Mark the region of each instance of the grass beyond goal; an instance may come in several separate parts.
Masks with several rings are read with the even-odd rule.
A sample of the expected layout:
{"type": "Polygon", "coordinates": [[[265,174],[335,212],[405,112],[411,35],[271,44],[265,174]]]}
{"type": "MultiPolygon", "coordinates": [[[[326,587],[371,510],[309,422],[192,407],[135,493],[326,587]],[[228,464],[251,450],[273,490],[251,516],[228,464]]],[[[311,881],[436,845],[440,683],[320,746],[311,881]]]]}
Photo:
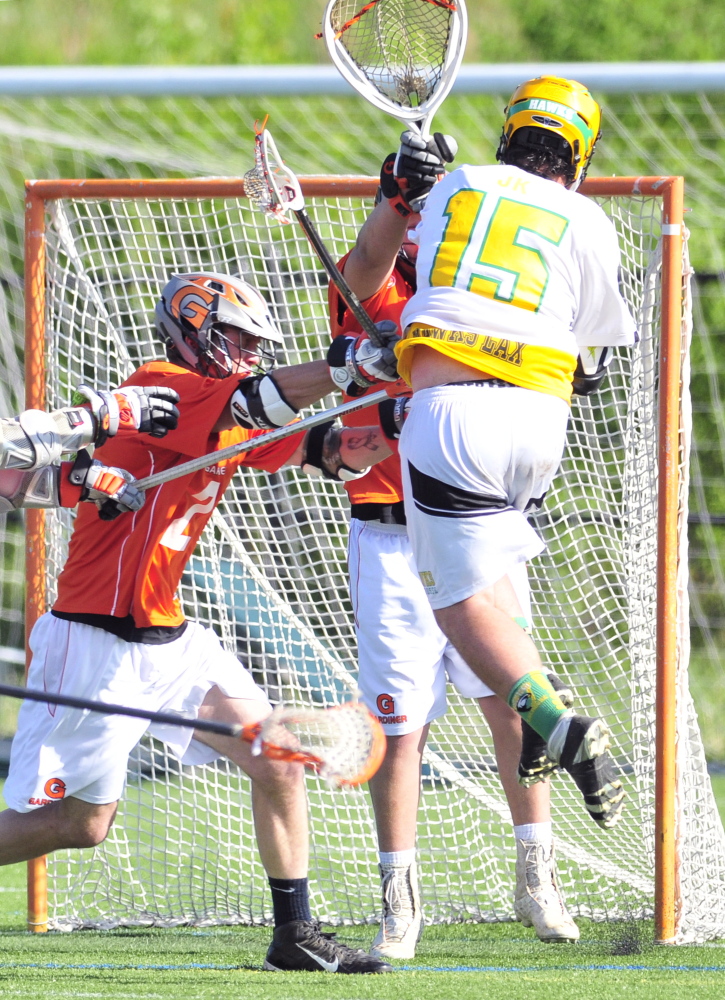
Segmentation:
{"type": "MultiPolygon", "coordinates": [[[[572,914],[613,920],[655,916],[658,941],[699,941],[725,933],[725,839],[710,788],[698,726],[687,685],[686,523],[687,519],[689,278],[682,219],[682,178],[590,179],[581,191],[598,199],[618,227],[623,262],[622,287],[641,331],[638,347],[617,352],[602,392],[574,402],[565,461],[536,524],[549,548],[531,564],[535,637],[546,663],[574,685],[579,712],[606,717],[629,797],[624,819],[613,832],[600,831],[588,818],[568,776],[553,780],[552,801],[561,884],[572,914]]],[[[299,228],[272,221],[250,209],[239,179],[31,181],[26,184],[26,406],[64,406],[78,381],[114,386],[134,367],[163,353],[153,329],[153,306],[170,273],[199,268],[237,272],[259,286],[286,338],[285,363],[322,356],[328,342],[325,277],[299,228]]],[[[285,470],[272,476],[245,470],[225,496],[183,578],[181,596],[188,615],[213,626],[275,700],[333,704],[355,690],[355,646],[345,569],[346,499],[341,488],[285,470]]],[[[228,764],[183,769],[157,744],[145,742],[130,759],[127,793],[109,839],[99,849],[58,854],[46,862],[31,862],[29,916],[31,928],[267,922],[272,908],[254,844],[246,780],[228,764]]],[[[429,921],[511,920],[514,848],[508,811],[497,775],[491,741],[476,707],[453,695],[448,715],[433,725],[427,749],[418,843],[425,910],[429,921]]],[[[374,825],[365,790],[332,791],[310,778],[313,909],[329,923],[376,922],[379,914],[374,825]]],[[[367,177],[314,177],[301,181],[311,215],[334,255],[348,251],[368,211],[377,181],[367,177]]],[[[28,515],[27,628],[51,602],[73,520],[68,510],[28,515]]]]}

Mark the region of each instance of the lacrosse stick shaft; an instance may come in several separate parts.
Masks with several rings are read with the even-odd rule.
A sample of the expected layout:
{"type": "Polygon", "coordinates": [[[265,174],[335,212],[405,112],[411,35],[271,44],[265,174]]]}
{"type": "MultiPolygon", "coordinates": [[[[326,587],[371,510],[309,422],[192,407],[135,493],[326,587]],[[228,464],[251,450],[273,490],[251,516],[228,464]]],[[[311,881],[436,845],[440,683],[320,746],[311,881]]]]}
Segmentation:
{"type": "Polygon", "coordinates": [[[178,478],[201,470],[212,464],[234,457],[245,452],[269,445],[333,419],[380,402],[388,396],[384,389],[377,392],[310,416],[301,420],[248,440],[190,460],[158,473],[136,480],[134,484],[137,488],[146,490],[178,478]]]}
{"type": "Polygon", "coordinates": [[[336,287],[345,303],[364,332],[375,341],[377,330],[373,321],[363,307],[357,296],[349,285],[337,266],[304,208],[294,212],[304,232],[317,255],[329,278],[336,287]]]}
{"type": "Polygon", "coordinates": [[[220,735],[240,738],[251,742],[257,734],[259,726],[255,724],[247,727],[208,720],[197,719],[167,712],[156,712],[71,696],[51,693],[29,688],[0,684],[0,695],[20,699],[92,711],[107,714],[120,715],[212,733],[220,735]]]}

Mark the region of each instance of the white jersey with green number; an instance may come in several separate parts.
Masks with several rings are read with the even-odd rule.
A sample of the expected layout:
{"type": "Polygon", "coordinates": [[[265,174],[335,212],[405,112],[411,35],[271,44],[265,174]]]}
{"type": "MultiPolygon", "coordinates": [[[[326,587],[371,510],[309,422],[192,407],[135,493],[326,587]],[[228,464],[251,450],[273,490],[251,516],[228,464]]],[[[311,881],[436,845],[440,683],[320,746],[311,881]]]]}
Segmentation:
{"type": "Polygon", "coordinates": [[[400,373],[408,380],[413,349],[422,343],[478,369],[527,387],[569,398],[572,375],[578,353],[584,347],[632,345],[636,326],[618,288],[620,253],[614,226],[597,203],[554,182],[510,166],[464,166],[447,175],[431,192],[416,233],[419,245],[417,265],[418,290],[403,310],[401,325],[406,334],[397,349],[400,373]]]}

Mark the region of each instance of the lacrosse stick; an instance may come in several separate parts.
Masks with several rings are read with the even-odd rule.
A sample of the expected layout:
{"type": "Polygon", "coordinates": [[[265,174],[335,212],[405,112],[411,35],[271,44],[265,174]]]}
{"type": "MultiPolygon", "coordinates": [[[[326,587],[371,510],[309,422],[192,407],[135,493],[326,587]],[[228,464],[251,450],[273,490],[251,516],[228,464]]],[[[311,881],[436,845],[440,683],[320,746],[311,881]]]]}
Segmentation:
{"type": "Polygon", "coordinates": [[[388,398],[388,394],[384,389],[310,416],[267,433],[204,455],[135,481],[133,485],[139,489],[146,490],[200,470],[248,451],[263,447],[351,412],[364,408],[388,398]]]}
{"type": "Polygon", "coordinates": [[[322,35],[333,62],[341,74],[357,92],[372,104],[419,133],[426,142],[430,137],[429,123],[454,83],[464,52],[467,36],[467,10],[463,0],[330,0],[324,13],[322,35]]]}
{"type": "Polygon", "coordinates": [[[384,756],[386,743],[382,726],[361,702],[353,701],[328,708],[293,707],[280,705],[262,722],[244,726],[193,718],[170,712],[157,712],[32,689],[0,684],[0,694],[14,698],[86,710],[103,714],[122,715],[241,739],[252,744],[252,754],[276,759],[300,762],[332,784],[353,786],[363,783],[376,773],[384,756]]]}
{"type": "Polygon", "coordinates": [[[357,297],[339,270],[304,208],[304,197],[297,177],[282,161],[265,119],[261,127],[255,129],[255,165],[244,176],[245,193],[254,204],[271,216],[282,222],[287,222],[286,213],[292,210],[330,279],[362,329],[370,338],[375,345],[379,346],[379,332],[357,297]]]}

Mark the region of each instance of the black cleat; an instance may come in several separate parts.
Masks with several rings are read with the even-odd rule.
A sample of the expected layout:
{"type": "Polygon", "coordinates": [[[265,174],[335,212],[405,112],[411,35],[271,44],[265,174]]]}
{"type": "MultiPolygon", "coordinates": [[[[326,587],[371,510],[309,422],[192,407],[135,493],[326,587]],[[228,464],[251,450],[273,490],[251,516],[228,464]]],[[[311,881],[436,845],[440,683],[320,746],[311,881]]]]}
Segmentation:
{"type": "Polygon", "coordinates": [[[570,774],[583,796],[587,811],[600,827],[610,829],[619,821],[624,805],[625,793],[615,765],[609,753],[609,732],[603,720],[574,715],[570,718],[559,765],[570,774]]]}
{"type": "Polygon", "coordinates": [[[266,971],[303,971],[351,974],[366,974],[392,972],[392,966],[372,956],[360,949],[352,949],[337,941],[334,934],[322,933],[319,922],[296,920],[277,927],[263,966],[266,971]]]}
{"type": "MultiPolygon", "coordinates": [[[[521,785],[529,787],[538,782],[545,780],[559,769],[559,765],[547,755],[547,742],[530,725],[522,720],[522,750],[518,768],[518,780],[521,785]]],[[[546,676],[562,702],[567,709],[572,706],[574,699],[573,691],[553,673],[549,672],[546,676]]]]}

